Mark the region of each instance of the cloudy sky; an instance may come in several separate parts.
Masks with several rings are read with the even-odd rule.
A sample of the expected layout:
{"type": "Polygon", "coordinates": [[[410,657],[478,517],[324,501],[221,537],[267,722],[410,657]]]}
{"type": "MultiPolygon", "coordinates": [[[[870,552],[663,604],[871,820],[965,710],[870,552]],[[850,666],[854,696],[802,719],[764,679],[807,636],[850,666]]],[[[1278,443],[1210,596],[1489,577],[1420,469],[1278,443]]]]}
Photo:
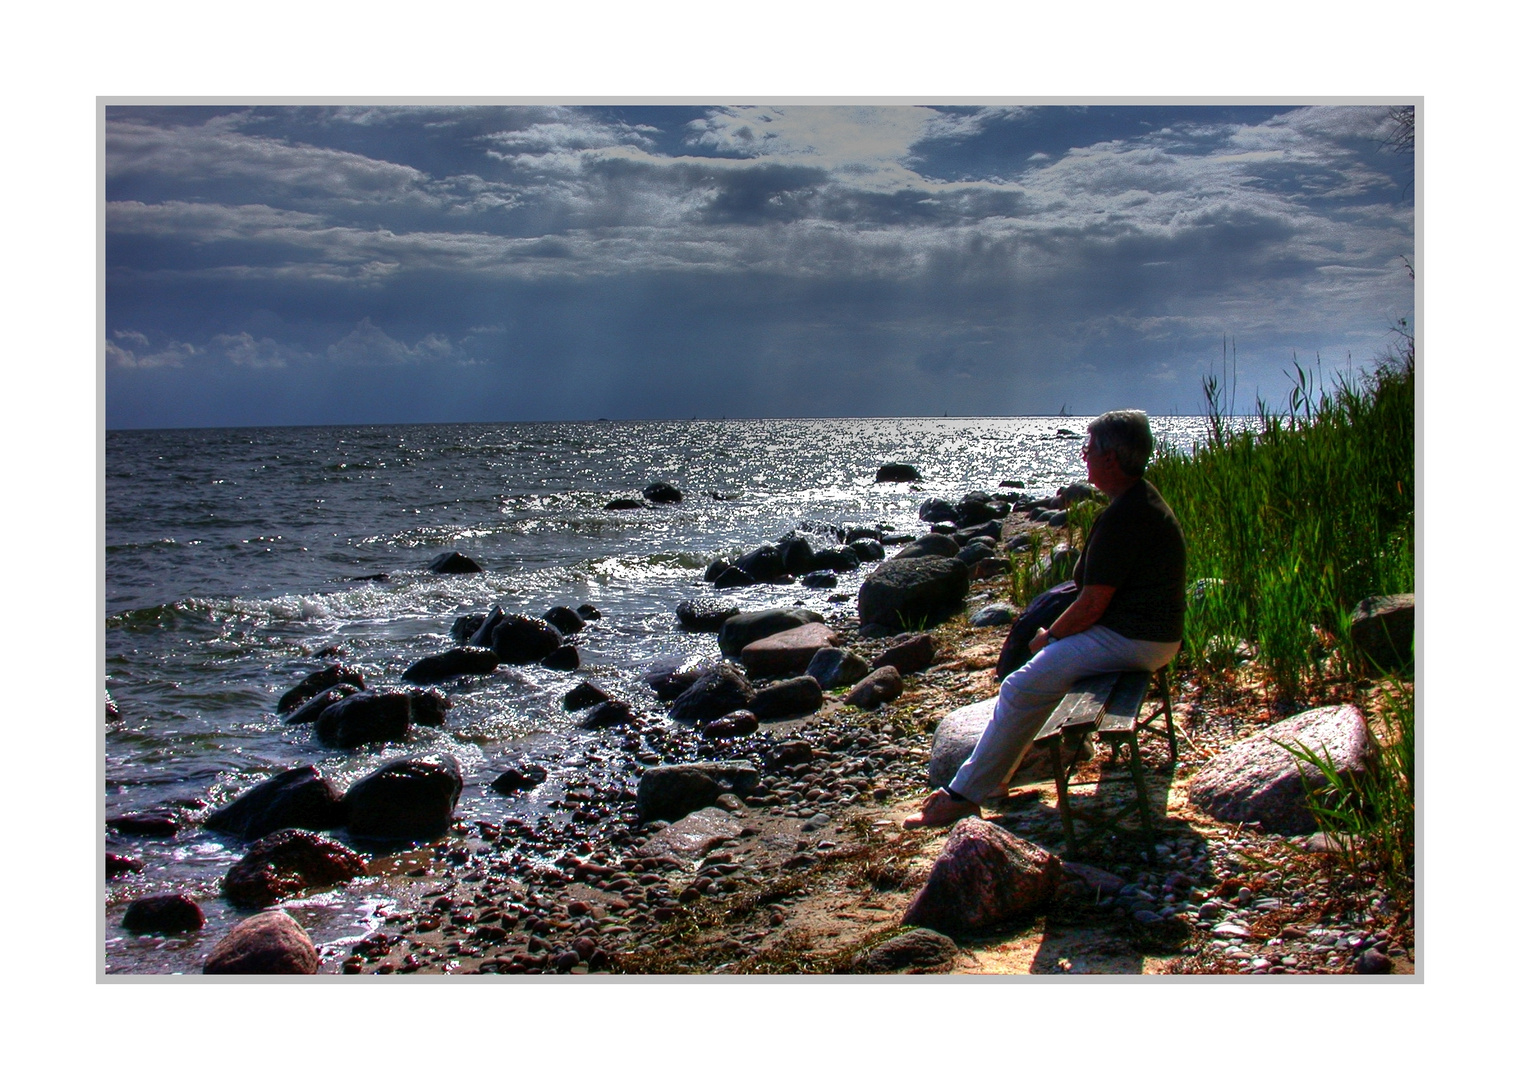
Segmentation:
{"type": "Polygon", "coordinates": [[[1201,376],[1220,366],[1222,338],[1233,342],[1242,408],[1258,394],[1279,404],[1294,357],[1335,371],[1370,363],[1391,344],[1389,325],[1414,313],[1414,158],[1387,150],[1387,106],[791,106],[106,107],[105,136],[106,426],[112,427],[632,418],[1053,414],[1136,406],[1158,413],[1199,411],[1201,376]]]}

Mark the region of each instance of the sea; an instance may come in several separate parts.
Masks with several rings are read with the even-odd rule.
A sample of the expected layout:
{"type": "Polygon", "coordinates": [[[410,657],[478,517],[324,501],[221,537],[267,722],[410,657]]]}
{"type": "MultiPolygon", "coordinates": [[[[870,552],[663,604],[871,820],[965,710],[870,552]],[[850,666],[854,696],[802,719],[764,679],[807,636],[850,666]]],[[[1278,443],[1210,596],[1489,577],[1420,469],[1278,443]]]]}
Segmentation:
{"type": "MultiPolygon", "coordinates": [[[[733,559],[798,527],[874,525],[921,533],[920,504],[1014,481],[1037,498],[1085,475],[1078,450],[1088,417],[1015,418],[714,420],[109,431],[105,436],[104,687],[118,710],[105,721],[102,769],[105,817],[167,807],[192,821],[170,839],[104,834],[105,850],[142,860],[144,870],[106,881],[101,970],[114,976],[195,973],[212,944],[243,915],[218,898],[219,881],[246,845],[193,825],[196,816],[283,769],[313,763],[340,788],[405,753],[450,752],[462,763],[466,785],[456,814],[470,820],[500,820],[508,810],[488,784],[510,764],[559,760],[597,734],[579,730],[559,700],[586,678],[655,715],[663,711],[641,677],[649,665],[670,657],[717,657],[716,636],[681,630],[676,604],[714,592],[702,575],[713,559],[733,559]],[[374,686],[396,685],[411,662],[455,646],[448,631],[458,617],[491,609],[540,616],[552,606],[585,604],[602,614],[577,636],[580,671],[517,665],[443,685],[453,704],[443,728],[420,728],[409,743],[342,752],[317,745],[310,727],[284,725],[274,706],[283,692],[333,660],[321,654],[334,648],[374,686]],[[192,896],[206,912],[207,927],[190,935],[133,935],[120,928],[121,915],[132,898],[174,892],[192,896]],[[679,488],[683,501],[634,510],[604,509],[660,480],[679,488]],[[463,552],[485,568],[477,574],[436,574],[427,565],[449,551],[463,552]],[[921,481],[877,484],[877,468],[888,461],[915,465],[921,481]]],[[[293,902],[318,945],[343,945],[373,930],[391,898],[380,878],[293,902]]],[[[805,603],[827,617],[854,613],[854,597],[870,563],[821,592],[797,584],[749,586],[721,594],[744,609],[805,603]]],[[[1155,417],[1157,438],[1185,449],[1204,434],[1202,417],[1155,417]]],[[[512,803],[512,816],[532,817],[558,789],[552,768],[549,783],[512,803]]]]}

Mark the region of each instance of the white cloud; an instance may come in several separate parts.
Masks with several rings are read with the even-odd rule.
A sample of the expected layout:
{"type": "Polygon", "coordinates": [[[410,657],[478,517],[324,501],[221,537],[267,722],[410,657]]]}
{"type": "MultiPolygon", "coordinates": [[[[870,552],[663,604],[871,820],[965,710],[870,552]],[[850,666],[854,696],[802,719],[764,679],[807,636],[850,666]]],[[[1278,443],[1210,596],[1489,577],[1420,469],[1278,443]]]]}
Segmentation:
{"type": "Polygon", "coordinates": [[[202,351],[187,343],[172,340],[162,347],[154,348],[146,335],[136,331],[116,330],[104,345],[107,363],[112,366],[125,369],[146,369],[167,367],[178,368],[202,351]]]}
{"type": "Polygon", "coordinates": [[[283,368],[293,359],[302,359],[303,355],[267,337],[256,339],[247,330],[235,335],[225,334],[214,336],[210,346],[228,362],[240,367],[263,368],[283,368]]]}
{"type": "Polygon", "coordinates": [[[346,337],[328,347],[327,356],[337,363],[367,366],[391,366],[447,360],[457,356],[447,336],[430,333],[410,347],[386,334],[366,316],[346,337]]]}

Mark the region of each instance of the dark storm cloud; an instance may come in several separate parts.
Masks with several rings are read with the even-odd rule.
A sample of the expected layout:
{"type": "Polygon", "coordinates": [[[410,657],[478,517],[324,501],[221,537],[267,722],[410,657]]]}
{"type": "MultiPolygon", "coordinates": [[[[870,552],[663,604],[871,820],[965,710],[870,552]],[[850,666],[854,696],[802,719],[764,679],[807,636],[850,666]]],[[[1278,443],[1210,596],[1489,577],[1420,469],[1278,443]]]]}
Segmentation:
{"type": "Polygon", "coordinates": [[[1198,378],[1229,333],[1242,340],[1245,375],[1271,381],[1296,351],[1374,355],[1390,320],[1409,315],[1413,211],[1403,162],[1381,149],[1387,109],[786,107],[766,108],[350,107],[311,109],[108,109],[106,152],[107,411],[111,425],[545,417],[1013,412],[1106,407],[1117,393],[1149,409],[1192,411],[1198,378]]]}

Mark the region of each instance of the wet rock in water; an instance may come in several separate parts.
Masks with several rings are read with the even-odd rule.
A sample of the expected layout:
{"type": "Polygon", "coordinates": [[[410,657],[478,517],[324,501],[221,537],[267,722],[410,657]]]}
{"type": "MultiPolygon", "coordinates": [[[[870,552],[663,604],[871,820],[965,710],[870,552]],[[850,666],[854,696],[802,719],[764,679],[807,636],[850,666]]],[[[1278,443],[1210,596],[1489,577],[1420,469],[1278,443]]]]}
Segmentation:
{"type": "Polygon", "coordinates": [[[568,711],[578,711],[601,703],[610,700],[611,695],[607,692],[589,681],[583,681],[565,694],[562,700],[563,707],[568,711]]]}
{"type": "Polygon", "coordinates": [[[885,548],[879,540],[874,538],[862,538],[851,541],[846,548],[855,554],[859,562],[875,562],[885,559],[885,548]]]}
{"type": "Polygon", "coordinates": [[[1084,482],[1074,482],[1057,489],[1054,499],[1056,509],[1067,509],[1076,504],[1096,498],[1098,493],[1096,489],[1084,482]]]}
{"type": "Polygon", "coordinates": [[[510,767],[493,780],[490,786],[494,791],[504,795],[511,795],[523,791],[530,790],[542,783],[547,777],[547,770],[540,766],[532,764],[526,764],[520,767],[510,767]]]}
{"type": "Polygon", "coordinates": [[[505,615],[500,607],[494,605],[480,624],[465,643],[471,647],[490,648],[496,627],[500,624],[505,615]]]}
{"type": "Polygon", "coordinates": [[[205,819],[205,828],[234,835],[245,840],[255,840],[286,828],[325,829],[336,828],[343,823],[340,794],[330,781],[320,776],[315,766],[307,765],[285,770],[257,784],[205,819]]]}
{"type": "Polygon", "coordinates": [[[664,656],[653,661],[646,667],[643,678],[645,682],[662,702],[673,701],[693,685],[712,664],[699,657],[679,656],[664,656]]]}
{"type": "Polygon", "coordinates": [[[704,581],[710,584],[716,582],[719,577],[733,565],[725,560],[720,558],[715,560],[709,564],[704,573],[704,581]]]}
{"type": "Polygon", "coordinates": [[[835,572],[827,570],[811,571],[803,577],[802,583],[805,587],[817,589],[832,588],[838,584],[838,578],[835,572]]]}
{"type": "Polygon", "coordinates": [[[815,569],[839,572],[847,572],[857,569],[861,561],[859,555],[849,547],[822,549],[814,553],[812,564],[815,569]]]}
{"type": "Polygon", "coordinates": [[[558,629],[541,619],[516,614],[504,615],[492,632],[491,647],[504,664],[526,664],[538,662],[565,643],[558,629]]]}
{"type": "Polygon", "coordinates": [[[861,625],[876,624],[901,631],[915,625],[937,623],[959,612],[969,590],[969,571],[966,565],[953,558],[929,556],[918,558],[894,558],[879,565],[863,582],[857,595],[857,606],[861,625]]]}
{"type": "Polygon", "coordinates": [[[629,498],[618,498],[610,501],[604,505],[604,510],[613,511],[636,510],[648,508],[648,504],[641,500],[629,498]]]}
{"type": "Polygon", "coordinates": [[[737,605],[713,599],[701,598],[681,601],[677,606],[676,611],[678,620],[683,629],[701,632],[716,632],[730,618],[739,614],[740,610],[737,605]]]}
{"type": "Polygon", "coordinates": [[[337,842],[300,829],[286,829],[263,838],[253,844],[243,858],[229,869],[222,882],[222,893],[234,904],[245,907],[265,907],[280,899],[313,890],[323,889],[363,874],[366,868],[364,861],[357,853],[337,842]]]}
{"type": "Polygon", "coordinates": [[[178,818],[172,812],[164,810],[138,811],[107,818],[105,823],[108,827],[123,835],[134,835],[152,837],[172,837],[178,832],[178,818]]]}
{"type": "Polygon", "coordinates": [[[1326,779],[1318,769],[1303,765],[1285,746],[1300,746],[1329,759],[1342,778],[1365,775],[1369,754],[1369,736],[1364,717],[1354,705],[1315,708],[1280,722],[1214,756],[1195,773],[1189,785],[1190,802],[1220,820],[1235,822],[1257,821],[1268,830],[1288,835],[1313,832],[1317,826],[1308,809],[1305,789],[1325,787],[1326,779]]]}
{"type": "Polygon", "coordinates": [[[113,878],[124,874],[141,872],[145,864],[140,860],[110,852],[106,852],[105,857],[105,872],[107,878],[113,878]]]}
{"type": "Polygon", "coordinates": [[[748,575],[757,582],[765,582],[774,581],[784,576],[787,572],[780,550],[774,545],[766,544],[754,549],[738,559],[734,565],[736,569],[748,575]]]}
{"type": "Polygon", "coordinates": [[[906,545],[893,556],[893,560],[901,560],[931,557],[953,558],[959,553],[961,545],[953,536],[947,533],[931,532],[906,545]]]}
{"type": "Polygon", "coordinates": [[[1011,625],[1016,619],[1015,611],[1010,605],[1003,603],[994,603],[980,609],[970,618],[970,625],[977,628],[1011,625]]]}
{"type": "Polygon", "coordinates": [[[919,927],[907,931],[856,955],[846,971],[852,974],[916,974],[945,972],[952,969],[960,949],[951,938],[930,929],[919,927]]]}
{"type": "Polygon", "coordinates": [[[405,738],[411,726],[411,702],[405,690],[365,690],[344,698],[325,709],[315,721],[316,736],[323,744],[340,748],[354,748],[365,744],[397,741],[405,738]]]}
{"type": "Polygon", "coordinates": [[[314,723],[328,706],[359,692],[360,688],[348,683],[340,683],[323,691],[305,702],[285,717],[284,723],[294,725],[314,723]]]}
{"type": "Polygon", "coordinates": [[[622,726],[639,725],[639,721],[631,706],[626,702],[615,699],[610,699],[594,706],[579,723],[580,728],[591,730],[622,726]]]}
{"type": "Polygon", "coordinates": [[[715,588],[720,589],[737,588],[757,584],[758,580],[754,576],[735,566],[728,566],[719,574],[713,582],[715,588]]]}
{"type": "Polygon", "coordinates": [[[963,818],[952,828],[943,850],[933,866],[928,879],[903,916],[902,924],[927,927],[950,935],[981,932],[1038,909],[1053,899],[1062,879],[1061,860],[1052,853],[980,818],[963,818]]]}
{"type": "Polygon", "coordinates": [[[955,509],[950,503],[943,499],[937,498],[931,498],[924,501],[919,507],[918,516],[919,520],[930,523],[943,522],[953,522],[955,518],[955,509]]]}
{"type": "Polygon", "coordinates": [[[170,934],[197,931],[205,925],[205,917],[199,905],[183,894],[166,894],[140,898],[130,904],[123,916],[122,927],[130,932],[139,934],[154,933],[170,934]]]}
{"type": "Polygon", "coordinates": [[[739,657],[745,645],[763,638],[810,623],[820,623],[824,621],[822,615],[804,608],[787,608],[773,607],[739,614],[725,621],[718,633],[718,644],[723,656],[739,657]]]}
{"type": "Polygon", "coordinates": [[[731,663],[719,663],[707,668],[688,689],[681,693],[669,706],[668,715],[673,719],[699,721],[716,719],[737,709],[748,708],[754,697],[754,690],[743,672],[731,663]]]}
{"type": "Polygon", "coordinates": [[[771,720],[806,715],[817,711],[823,705],[823,691],[817,680],[806,675],[778,681],[757,690],[749,706],[754,715],[763,720],[771,720]]]}
{"type": "Polygon", "coordinates": [[[1351,639],[1361,659],[1380,671],[1395,671],[1413,662],[1416,603],[1415,593],[1366,597],[1358,603],[1352,617],[1350,632],[1351,639]]]}
{"type": "Polygon", "coordinates": [[[462,789],[462,775],[458,761],[448,754],[432,754],[390,762],[355,783],[344,795],[343,801],[348,817],[348,830],[352,835],[376,839],[415,839],[436,837],[447,830],[462,789]]]}
{"type": "Polygon", "coordinates": [[[588,622],[593,621],[599,621],[602,617],[602,613],[593,605],[588,603],[579,605],[575,609],[577,614],[584,620],[588,622]]]}
{"type": "Polygon", "coordinates": [[[737,737],[755,732],[759,726],[759,719],[753,711],[740,709],[705,724],[700,729],[704,738],[715,739],[737,737]]]}
{"type": "Polygon", "coordinates": [[[874,481],[879,483],[894,482],[910,482],[923,479],[918,470],[911,464],[899,462],[889,462],[879,466],[874,481]]]}
{"type": "Polygon", "coordinates": [[[457,617],[450,628],[450,638],[460,645],[468,644],[471,637],[485,622],[485,616],[476,614],[470,614],[457,617]]]}
{"type": "Polygon", "coordinates": [[[410,688],[406,690],[410,719],[413,724],[436,727],[445,724],[447,710],[453,706],[442,690],[431,688],[410,688]]]}
{"type": "Polygon", "coordinates": [[[881,705],[896,699],[903,692],[903,682],[900,674],[894,667],[888,666],[877,669],[854,686],[844,700],[844,704],[866,710],[873,710],[881,705]]]}
{"type": "Polygon", "coordinates": [[[114,721],[120,719],[120,714],[119,707],[107,689],[104,698],[104,712],[106,721],[114,721]]]}
{"type": "Polygon", "coordinates": [[[637,807],[641,821],[675,821],[697,810],[715,805],[720,796],[730,792],[740,794],[753,788],[759,779],[758,769],[745,762],[699,762],[686,764],[656,766],[649,769],[640,777],[637,792],[637,807]]]}
{"type": "Polygon", "coordinates": [[[825,647],[814,653],[805,673],[817,680],[822,689],[829,690],[848,685],[852,686],[867,675],[871,669],[869,663],[862,657],[847,648],[825,647]]]}
{"type": "Polygon", "coordinates": [[[894,667],[903,675],[920,672],[932,665],[937,655],[937,643],[931,635],[925,634],[899,636],[889,641],[886,648],[872,660],[871,665],[873,669],[889,666],[894,667]]]}
{"type": "Polygon", "coordinates": [[[457,551],[440,554],[428,564],[428,570],[435,573],[448,574],[481,573],[483,569],[475,560],[457,551]]]}
{"type": "Polygon", "coordinates": [[[777,549],[781,557],[784,572],[793,575],[803,575],[814,569],[814,552],[811,544],[805,537],[793,535],[778,542],[777,549]]]}
{"type": "Polygon", "coordinates": [[[213,949],[204,963],[203,974],[315,974],[319,967],[318,953],[307,934],[291,916],[280,910],[260,912],[237,924],[213,949]]]}
{"type": "Polygon", "coordinates": [[[442,653],[422,658],[410,665],[401,676],[404,681],[421,684],[441,682],[458,676],[488,674],[495,670],[500,661],[493,650],[481,647],[463,646],[442,653]]]}
{"type": "Polygon", "coordinates": [[[663,481],[651,483],[642,489],[643,497],[653,503],[663,504],[678,503],[682,501],[683,493],[673,485],[663,481]]]}
{"type": "Polygon", "coordinates": [[[554,670],[567,671],[577,670],[580,666],[580,659],[578,651],[575,646],[567,644],[559,647],[544,657],[541,663],[544,667],[554,670]]]}
{"type": "Polygon", "coordinates": [[[566,606],[561,605],[553,607],[544,613],[543,619],[565,635],[570,635],[578,632],[585,627],[585,620],[574,610],[566,606]]]}
{"type": "Polygon", "coordinates": [[[741,649],[740,662],[751,679],[804,671],[815,653],[822,648],[836,645],[839,637],[825,623],[811,622],[750,642],[741,649]]]}
{"type": "Polygon", "coordinates": [[[284,714],[289,712],[323,691],[340,683],[346,683],[364,690],[364,678],[359,670],[341,664],[331,666],[309,675],[282,696],[277,705],[277,712],[284,714]]]}

